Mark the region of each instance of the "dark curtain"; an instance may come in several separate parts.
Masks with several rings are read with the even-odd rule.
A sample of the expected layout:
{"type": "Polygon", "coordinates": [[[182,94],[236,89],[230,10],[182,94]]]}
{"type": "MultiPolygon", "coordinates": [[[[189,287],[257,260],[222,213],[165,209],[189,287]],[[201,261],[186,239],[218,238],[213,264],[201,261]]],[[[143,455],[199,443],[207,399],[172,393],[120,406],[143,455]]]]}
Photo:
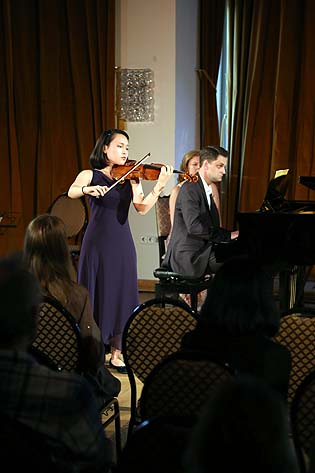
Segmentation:
{"type": "MultiPolygon", "coordinates": [[[[311,0],[266,0],[262,1],[248,0],[227,0],[228,13],[230,68],[229,81],[229,145],[230,157],[223,202],[223,223],[230,228],[235,228],[237,211],[254,211],[260,207],[269,182],[276,170],[289,168],[291,172],[291,185],[287,197],[291,199],[315,199],[314,192],[298,183],[298,175],[315,175],[315,149],[314,145],[315,101],[314,83],[315,77],[315,60],[313,49],[315,34],[315,3],[311,0]]],[[[201,16],[201,22],[205,22],[209,21],[201,16]]]]}
{"type": "Polygon", "coordinates": [[[315,77],[315,62],[313,53],[315,10],[314,2],[291,0],[266,0],[262,2],[229,0],[230,30],[233,47],[231,69],[237,73],[231,75],[231,113],[230,146],[232,157],[232,165],[230,171],[229,193],[225,201],[227,221],[231,226],[235,227],[235,216],[237,211],[253,211],[260,207],[270,179],[274,176],[276,170],[289,168],[291,172],[291,185],[287,197],[293,199],[315,199],[309,190],[298,183],[298,175],[314,175],[315,170],[314,137],[315,97],[313,84],[315,77]]]}
{"type": "Polygon", "coordinates": [[[0,253],[21,249],[25,227],[34,216],[45,211],[58,194],[67,190],[80,170],[89,166],[88,158],[96,140],[103,129],[115,125],[114,103],[115,63],[115,0],[0,0],[0,74],[2,78],[0,82],[0,189],[0,212],[16,213],[18,217],[18,227],[0,231],[0,253]]]}
{"type": "Polygon", "coordinates": [[[225,8],[225,2],[221,0],[200,0],[199,8],[200,22],[200,67],[198,71],[200,82],[200,146],[220,144],[218,118],[216,100],[216,86],[219,69],[222,43],[225,8]]]}

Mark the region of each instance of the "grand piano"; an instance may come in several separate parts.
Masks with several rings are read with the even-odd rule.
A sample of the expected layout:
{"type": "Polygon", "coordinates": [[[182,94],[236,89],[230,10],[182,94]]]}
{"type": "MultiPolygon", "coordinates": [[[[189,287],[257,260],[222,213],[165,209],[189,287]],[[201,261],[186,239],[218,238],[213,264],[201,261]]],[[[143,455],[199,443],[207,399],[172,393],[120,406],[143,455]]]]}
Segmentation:
{"type": "MultiPolygon", "coordinates": [[[[305,281],[304,276],[306,267],[314,265],[315,261],[315,201],[287,200],[285,196],[291,177],[290,173],[271,179],[264,201],[260,209],[255,212],[239,212],[237,216],[239,232],[240,232],[238,242],[242,251],[262,263],[264,267],[274,275],[279,275],[279,286],[280,308],[283,312],[289,309],[303,304],[304,287],[305,281]]],[[[315,176],[299,176],[299,183],[315,191],[315,176]]]]}

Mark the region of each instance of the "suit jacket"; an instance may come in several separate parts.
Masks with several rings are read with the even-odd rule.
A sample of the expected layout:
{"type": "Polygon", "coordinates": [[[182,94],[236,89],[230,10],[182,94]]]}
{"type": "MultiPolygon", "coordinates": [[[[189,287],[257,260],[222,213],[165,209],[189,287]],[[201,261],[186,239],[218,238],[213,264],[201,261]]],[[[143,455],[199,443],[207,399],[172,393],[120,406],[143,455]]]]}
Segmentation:
{"type": "Polygon", "coordinates": [[[216,207],[211,213],[210,211],[206,193],[200,176],[196,183],[190,182],[185,182],[181,187],[175,205],[174,221],[170,240],[162,266],[184,275],[188,275],[194,277],[201,277],[206,273],[210,256],[214,243],[226,242],[231,240],[231,232],[219,227],[219,217],[216,207]]]}

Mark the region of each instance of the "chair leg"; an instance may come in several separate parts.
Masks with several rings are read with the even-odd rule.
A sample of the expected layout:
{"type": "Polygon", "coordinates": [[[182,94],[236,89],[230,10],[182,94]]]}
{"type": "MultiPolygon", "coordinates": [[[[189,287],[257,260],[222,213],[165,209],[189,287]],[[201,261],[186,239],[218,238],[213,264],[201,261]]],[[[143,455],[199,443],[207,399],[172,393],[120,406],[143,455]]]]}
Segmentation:
{"type": "Polygon", "coordinates": [[[192,292],[191,295],[191,307],[193,311],[197,312],[198,308],[198,293],[196,292],[192,292]]]}
{"type": "Polygon", "coordinates": [[[155,294],[156,298],[160,298],[163,294],[163,290],[161,289],[161,285],[158,283],[156,283],[155,286],[155,294]]]}
{"type": "Polygon", "coordinates": [[[116,462],[120,457],[122,449],[121,440],[121,429],[120,416],[120,412],[119,405],[115,403],[114,405],[115,415],[115,433],[116,453],[116,462]]]}
{"type": "Polygon", "coordinates": [[[113,411],[113,414],[106,420],[101,422],[105,430],[110,423],[114,421],[115,427],[115,438],[116,456],[117,460],[120,455],[122,450],[121,441],[121,432],[120,411],[119,402],[117,398],[114,398],[104,406],[102,410],[102,415],[109,415],[107,411],[113,411]]]}

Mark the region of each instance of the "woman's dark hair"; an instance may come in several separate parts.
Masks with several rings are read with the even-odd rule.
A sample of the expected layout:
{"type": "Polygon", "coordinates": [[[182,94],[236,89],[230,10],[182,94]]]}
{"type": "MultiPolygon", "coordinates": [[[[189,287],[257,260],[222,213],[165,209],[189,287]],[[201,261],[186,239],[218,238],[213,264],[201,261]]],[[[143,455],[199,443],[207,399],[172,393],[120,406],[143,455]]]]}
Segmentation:
{"type": "Polygon", "coordinates": [[[72,266],[64,222],[59,217],[49,214],[43,214],[34,218],[28,225],[25,232],[24,241],[24,249],[23,256],[25,265],[30,272],[35,275],[43,290],[60,301],[65,304],[75,289],[76,285],[72,279],[72,266]]]}
{"type": "Polygon", "coordinates": [[[102,169],[108,165],[109,163],[107,156],[103,149],[105,145],[109,145],[116,135],[119,134],[124,135],[129,142],[129,135],[124,130],[118,129],[109,129],[102,132],[96,143],[94,148],[90,156],[90,164],[93,169],[102,169]]]}
{"type": "Polygon", "coordinates": [[[263,270],[259,264],[246,257],[234,257],[224,263],[215,275],[202,308],[200,316],[202,323],[212,326],[217,331],[234,335],[246,334],[259,332],[269,336],[274,336],[279,329],[280,315],[276,305],[273,293],[273,281],[271,275],[263,270]]]}

